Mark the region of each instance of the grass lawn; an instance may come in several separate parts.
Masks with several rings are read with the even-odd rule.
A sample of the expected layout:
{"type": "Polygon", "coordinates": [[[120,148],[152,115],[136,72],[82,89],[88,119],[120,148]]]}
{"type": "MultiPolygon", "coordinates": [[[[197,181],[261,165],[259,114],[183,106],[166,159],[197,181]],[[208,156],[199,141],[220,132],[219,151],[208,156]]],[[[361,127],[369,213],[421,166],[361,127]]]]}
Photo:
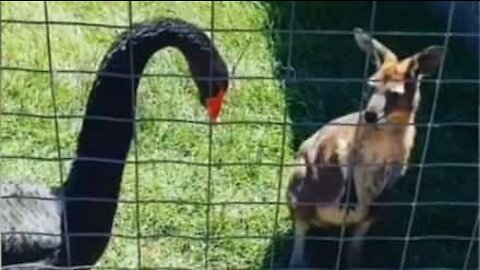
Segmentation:
{"type": "MultiPolygon", "coordinates": [[[[260,267],[274,231],[276,206],[271,204],[236,204],[231,202],[272,202],[278,199],[279,167],[268,165],[237,165],[212,167],[210,180],[207,166],[193,165],[187,162],[208,164],[209,151],[209,127],[201,124],[147,121],[138,123],[138,160],[161,160],[186,161],[186,164],[164,163],[143,163],[138,165],[138,195],[141,200],[175,201],[179,203],[149,203],[140,205],[138,216],[135,203],[121,203],[115,220],[114,237],[99,266],[110,267],[137,267],[139,258],[142,267],[171,267],[201,269],[208,258],[211,269],[232,269],[260,267]],[[206,252],[207,218],[209,228],[208,257],[206,252]],[[211,195],[206,194],[209,180],[211,184],[211,195]],[[142,236],[141,241],[136,238],[138,230],[142,236]],[[215,203],[209,207],[205,206],[208,202],[215,203]],[[140,225],[137,229],[137,217],[140,225]]],[[[54,73],[52,83],[48,72],[2,70],[1,107],[2,112],[44,115],[54,115],[51,84],[55,93],[59,115],[82,115],[94,75],[71,73],[54,73]]],[[[0,155],[5,156],[29,156],[53,159],[58,158],[58,148],[63,159],[74,155],[81,119],[60,118],[57,131],[54,119],[7,115],[0,117],[0,155]]],[[[212,162],[229,163],[277,163],[281,162],[283,126],[260,124],[217,125],[213,129],[212,162]]],[[[51,64],[54,70],[96,70],[103,55],[121,29],[94,26],[66,25],[50,25],[51,64]]],[[[205,114],[196,100],[196,90],[191,79],[156,77],[148,77],[141,80],[139,118],[171,118],[193,120],[205,120],[205,114]]],[[[250,120],[282,122],[285,103],[280,81],[247,79],[236,81],[235,91],[231,93],[222,117],[224,121],[250,120]]],[[[2,28],[2,66],[44,70],[49,70],[48,44],[45,24],[3,23],[2,28]]],[[[237,69],[238,76],[274,76],[275,61],[270,37],[262,33],[234,32],[217,32],[214,40],[231,67],[246,46],[250,45],[237,69]]],[[[64,2],[48,2],[48,18],[54,21],[69,21],[129,26],[128,2],[64,2]]],[[[211,2],[196,2],[184,3],[176,2],[132,2],[133,22],[160,16],[180,17],[205,28],[210,28],[211,16],[211,2]]],[[[5,178],[29,177],[38,183],[55,186],[68,174],[70,161],[63,161],[60,174],[58,161],[21,158],[1,158],[0,163],[0,177],[5,178]]],[[[268,7],[256,2],[215,3],[214,28],[258,29],[270,27],[268,7]]],[[[146,73],[167,73],[188,74],[186,63],[178,50],[167,49],[156,54],[147,67],[146,73]]],[[[2,2],[2,19],[44,21],[45,17],[43,2],[2,2]]],[[[127,165],[120,199],[132,202],[136,199],[135,164],[127,165]]],[[[286,230],[291,225],[286,218],[286,208],[280,207],[279,230],[286,230]]],[[[285,144],[285,162],[291,162],[291,149],[285,144]]],[[[286,143],[290,140],[290,133],[287,126],[286,143]]],[[[128,160],[134,161],[133,147],[128,160]]]]}

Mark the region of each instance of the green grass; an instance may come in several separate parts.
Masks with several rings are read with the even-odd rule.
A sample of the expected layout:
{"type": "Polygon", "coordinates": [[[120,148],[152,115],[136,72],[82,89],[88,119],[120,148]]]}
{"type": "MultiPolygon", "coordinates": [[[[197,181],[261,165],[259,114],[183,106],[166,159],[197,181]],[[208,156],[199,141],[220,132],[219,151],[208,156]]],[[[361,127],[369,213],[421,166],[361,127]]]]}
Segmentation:
{"type": "MultiPolygon", "coordinates": [[[[115,220],[114,234],[135,237],[138,229],[142,235],[158,235],[140,240],[141,263],[143,267],[180,267],[200,269],[205,263],[205,243],[201,240],[206,234],[207,207],[201,205],[152,203],[140,205],[140,229],[136,224],[137,215],[135,204],[121,204],[115,220]],[[200,240],[190,240],[185,235],[200,240]]],[[[231,236],[271,236],[274,229],[275,205],[220,205],[210,206],[210,236],[220,238],[209,242],[208,260],[212,269],[259,268],[270,243],[270,239],[227,238],[231,236]]],[[[213,127],[213,162],[279,163],[281,156],[283,127],[278,125],[244,124],[238,125],[222,125],[213,127]]],[[[139,126],[138,159],[164,159],[208,163],[208,126],[188,123],[142,122],[139,126]]],[[[207,202],[208,169],[204,166],[162,163],[138,165],[139,195],[142,200],[157,200],[207,202]]],[[[51,25],[50,34],[53,69],[96,70],[103,55],[120,30],[98,27],[51,25]]],[[[211,202],[263,202],[277,200],[278,167],[252,165],[248,166],[220,166],[211,169],[211,202]]],[[[199,107],[193,82],[189,79],[150,77],[142,79],[140,87],[140,117],[177,118],[193,120],[205,120],[205,112],[199,107]]],[[[234,92],[230,93],[222,118],[227,121],[243,120],[272,121],[281,122],[283,118],[284,98],[279,80],[237,80],[234,92]]],[[[57,158],[55,120],[2,115],[0,126],[0,155],[25,155],[49,158],[57,158]]],[[[18,71],[2,71],[1,108],[3,112],[10,112],[53,115],[53,107],[49,74],[18,71]]],[[[2,28],[2,64],[6,66],[49,70],[46,25],[3,23],[2,28]]],[[[231,67],[245,46],[251,43],[237,70],[238,76],[274,76],[275,60],[270,37],[261,33],[231,32],[215,33],[215,42],[231,67]]],[[[49,20],[128,25],[128,2],[53,2],[48,4],[49,20]]],[[[133,2],[133,22],[160,16],[179,17],[206,28],[210,28],[211,12],[210,2],[133,2]]],[[[215,5],[215,28],[266,29],[271,24],[267,7],[256,2],[222,2],[215,5]]],[[[87,96],[94,78],[90,75],[54,73],[53,83],[59,115],[83,114],[87,96]]],[[[21,159],[0,159],[0,174],[1,178],[32,177],[38,183],[54,186],[60,182],[59,164],[55,162],[21,159]]],[[[117,267],[135,267],[138,263],[137,240],[115,237],[98,266],[117,267]]],[[[45,21],[43,2],[2,2],[2,19],[45,21]]],[[[147,73],[173,73],[188,74],[186,62],[178,51],[167,49],[156,54],[147,67],[147,73]]],[[[62,157],[73,157],[81,123],[79,119],[60,119],[58,132],[62,157]]],[[[122,200],[135,200],[135,166],[127,165],[121,195],[122,200]]],[[[279,220],[281,229],[289,226],[283,206],[279,220]]],[[[63,177],[68,173],[70,162],[63,162],[63,177]]],[[[286,162],[290,161],[291,150],[285,146],[286,162]]],[[[135,159],[131,150],[129,160],[135,159]]],[[[287,143],[291,133],[287,131],[287,143]]]]}

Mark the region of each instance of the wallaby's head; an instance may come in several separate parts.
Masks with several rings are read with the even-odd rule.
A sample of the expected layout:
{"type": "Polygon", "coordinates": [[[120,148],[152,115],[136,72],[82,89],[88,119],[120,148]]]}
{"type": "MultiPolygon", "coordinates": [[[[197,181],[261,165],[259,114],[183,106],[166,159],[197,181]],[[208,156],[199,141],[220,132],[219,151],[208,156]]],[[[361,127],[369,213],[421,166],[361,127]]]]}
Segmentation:
{"type": "Polygon", "coordinates": [[[430,46],[408,57],[402,59],[398,59],[397,55],[386,46],[366,33],[361,28],[354,28],[354,36],[358,45],[364,52],[369,53],[376,67],[376,71],[369,77],[369,85],[373,88],[373,92],[363,113],[363,117],[366,122],[371,124],[382,123],[405,124],[409,123],[412,115],[417,110],[420,100],[420,83],[422,78],[435,72],[439,67],[444,56],[445,47],[439,46],[430,46]]]}

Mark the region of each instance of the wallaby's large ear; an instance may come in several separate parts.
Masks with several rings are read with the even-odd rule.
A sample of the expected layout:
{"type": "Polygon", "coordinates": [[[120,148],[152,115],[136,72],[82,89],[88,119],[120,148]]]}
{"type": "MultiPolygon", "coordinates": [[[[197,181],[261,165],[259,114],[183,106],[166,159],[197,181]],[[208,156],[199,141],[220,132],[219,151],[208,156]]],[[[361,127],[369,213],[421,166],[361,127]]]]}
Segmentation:
{"type": "Polygon", "coordinates": [[[397,62],[397,57],[393,52],[380,42],[369,35],[360,28],[354,28],[353,33],[354,31],[354,36],[357,44],[361,49],[367,53],[370,52],[371,56],[373,56],[375,65],[379,68],[384,62],[397,62]]]}
{"type": "Polygon", "coordinates": [[[445,47],[441,46],[430,46],[420,52],[416,54],[415,58],[418,64],[418,72],[423,75],[427,76],[435,72],[439,67],[444,57],[445,51],[445,47]]]}

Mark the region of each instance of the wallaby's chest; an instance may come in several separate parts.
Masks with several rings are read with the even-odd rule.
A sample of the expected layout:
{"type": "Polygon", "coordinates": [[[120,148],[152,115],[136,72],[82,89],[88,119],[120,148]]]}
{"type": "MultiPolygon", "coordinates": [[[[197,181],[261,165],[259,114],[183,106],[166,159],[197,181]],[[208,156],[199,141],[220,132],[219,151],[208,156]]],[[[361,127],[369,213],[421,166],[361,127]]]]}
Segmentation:
{"type": "Polygon", "coordinates": [[[351,161],[357,166],[361,166],[365,165],[374,169],[386,163],[399,162],[403,162],[408,157],[410,149],[409,143],[410,139],[406,137],[407,133],[398,133],[400,134],[386,132],[382,132],[382,130],[368,130],[360,133],[359,138],[356,142],[352,142],[351,161]]]}

